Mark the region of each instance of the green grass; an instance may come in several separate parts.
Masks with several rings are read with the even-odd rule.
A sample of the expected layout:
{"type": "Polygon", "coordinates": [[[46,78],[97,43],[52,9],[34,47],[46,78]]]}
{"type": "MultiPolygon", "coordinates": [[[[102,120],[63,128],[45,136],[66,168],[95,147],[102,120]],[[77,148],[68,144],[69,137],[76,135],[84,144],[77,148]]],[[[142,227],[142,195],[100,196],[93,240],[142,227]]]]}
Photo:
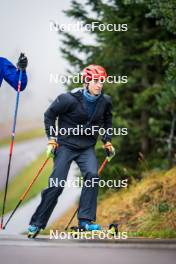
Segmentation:
{"type": "MultiPolygon", "coordinates": [[[[176,167],[168,171],[151,171],[143,175],[143,179],[140,181],[133,180],[130,186],[126,189],[125,188],[118,191],[110,191],[99,201],[97,209],[97,223],[99,223],[103,226],[106,226],[111,223],[119,223],[119,232],[127,232],[129,238],[133,237],[140,238],[151,238],[156,239],[176,238],[176,198],[175,194],[176,184],[176,167]]],[[[50,229],[55,229],[62,230],[65,225],[69,220],[75,208],[71,208],[61,217],[54,222],[45,232],[50,229]]],[[[76,216],[73,221],[72,225],[76,225],[76,216]]]]}
{"type": "Polygon", "coordinates": [[[176,230],[173,229],[168,227],[168,228],[163,230],[157,231],[159,230],[149,231],[144,231],[132,232],[128,232],[128,237],[131,238],[129,237],[133,238],[131,237],[138,238],[159,238],[161,239],[176,238],[176,230]]]}
{"type": "MultiPolygon", "coordinates": [[[[6,208],[5,214],[6,213],[14,209],[19,200],[21,196],[29,185],[31,181],[37,173],[40,168],[46,159],[46,154],[42,154],[33,162],[28,166],[23,169],[19,174],[10,181],[8,190],[6,208]]],[[[48,162],[35,182],[27,195],[23,203],[23,204],[28,202],[31,198],[35,197],[38,193],[40,193],[42,189],[46,188],[48,181],[48,176],[50,175],[52,168],[52,160],[48,160],[50,161],[48,162]]],[[[0,193],[0,205],[2,211],[2,204],[4,193],[2,190],[0,193]]]]}
{"type": "MultiPolygon", "coordinates": [[[[15,143],[17,143],[28,140],[35,138],[37,138],[45,136],[44,131],[43,129],[38,128],[36,129],[30,130],[25,132],[17,133],[15,136],[15,143]]],[[[1,148],[3,146],[9,145],[11,140],[11,136],[9,134],[9,136],[1,140],[0,139],[0,144],[1,148]]]]}

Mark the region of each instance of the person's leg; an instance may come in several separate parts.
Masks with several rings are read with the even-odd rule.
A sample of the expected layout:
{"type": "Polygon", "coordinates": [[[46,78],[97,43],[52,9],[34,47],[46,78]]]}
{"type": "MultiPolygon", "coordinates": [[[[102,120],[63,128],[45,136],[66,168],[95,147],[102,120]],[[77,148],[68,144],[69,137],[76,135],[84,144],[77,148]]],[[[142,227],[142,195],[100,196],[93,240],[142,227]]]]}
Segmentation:
{"type": "Polygon", "coordinates": [[[91,147],[87,149],[80,151],[79,155],[75,160],[79,167],[81,171],[84,178],[84,186],[83,186],[81,194],[79,207],[78,212],[78,219],[86,219],[91,221],[95,221],[96,219],[97,196],[98,194],[98,184],[99,180],[98,171],[98,164],[94,149],[95,148],[91,147]],[[89,185],[90,185],[90,187],[86,187],[85,182],[89,185]],[[94,179],[94,186],[92,183],[94,179]]]}
{"type": "Polygon", "coordinates": [[[63,191],[63,187],[59,186],[59,182],[62,180],[66,180],[71,163],[75,156],[74,152],[66,147],[64,146],[60,146],[56,152],[56,155],[54,159],[54,165],[52,173],[49,178],[48,184],[48,188],[42,191],[41,196],[41,201],[35,212],[32,217],[30,223],[30,225],[34,225],[40,228],[45,228],[45,225],[46,226],[50,216],[53,211],[56,204],[59,196],[62,192],[63,191]],[[54,184],[52,183],[58,183],[58,186],[53,186],[54,184]]]}

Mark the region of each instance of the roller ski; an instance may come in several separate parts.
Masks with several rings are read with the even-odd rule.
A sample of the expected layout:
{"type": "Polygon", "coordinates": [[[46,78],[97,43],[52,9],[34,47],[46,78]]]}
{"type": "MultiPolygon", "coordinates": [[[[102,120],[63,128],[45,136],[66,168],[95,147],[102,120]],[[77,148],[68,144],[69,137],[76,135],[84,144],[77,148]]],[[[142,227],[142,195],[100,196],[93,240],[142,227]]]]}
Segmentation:
{"type": "Polygon", "coordinates": [[[83,225],[79,224],[79,226],[73,226],[68,230],[68,234],[70,234],[73,238],[77,238],[78,237],[82,234],[83,235],[89,236],[91,237],[92,233],[94,236],[98,236],[101,233],[103,232],[113,237],[114,235],[114,237],[118,235],[118,224],[110,224],[108,227],[108,229],[102,229],[102,228],[99,224],[91,223],[84,223],[83,225]]]}
{"type": "Polygon", "coordinates": [[[30,225],[28,228],[28,236],[27,234],[28,238],[34,238],[39,234],[40,230],[40,228],[34,225],[30,225]]]}

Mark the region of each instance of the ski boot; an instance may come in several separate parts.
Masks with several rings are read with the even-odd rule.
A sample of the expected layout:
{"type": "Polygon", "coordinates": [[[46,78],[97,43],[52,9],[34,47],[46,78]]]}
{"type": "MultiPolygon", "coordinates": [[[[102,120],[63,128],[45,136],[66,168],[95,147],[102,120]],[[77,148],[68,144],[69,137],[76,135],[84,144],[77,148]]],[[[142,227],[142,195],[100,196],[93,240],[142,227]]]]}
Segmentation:
{"type": "Polygon", "coordinates": [[[102,229],[100,225],[95,223],[90,222],[92,221],[84,220],[80,220],[79,223],[79,229],[83,231],[97,231],[102,229]]]}
{"type": "Polygon", "coordinates": [[[69,231],[69,232],[74,238],[78,237],[80,233],[85,233],[91,235],[92,232],[97,233],[102,229],[100,225],[98,224],[92,223],[91,221],[87,220],[80,220],[78,226],[72,226],[69,231]]]}
{"type": "Polygon", "coordinates": [[[39,234],[40,230],[40,228],[34,225],[29,225],[28,230],[28,238],[34,238],[39,234]]]}

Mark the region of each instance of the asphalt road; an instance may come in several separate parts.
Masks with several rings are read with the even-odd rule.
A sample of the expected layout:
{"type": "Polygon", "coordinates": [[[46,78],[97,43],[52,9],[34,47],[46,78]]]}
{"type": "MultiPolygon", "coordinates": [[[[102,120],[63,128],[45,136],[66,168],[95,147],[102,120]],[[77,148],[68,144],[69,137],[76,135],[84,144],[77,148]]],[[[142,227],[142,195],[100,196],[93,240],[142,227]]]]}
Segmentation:
{"type": "Polygon", "coordinates": [[[0,259],[2,264],[11,264],[9,263],[18,264],[41,264],[50,263],[54,264],[58,263],[65,264],[88,264],[92,263],[101,264],[140,264],[175,264],[176,256],[176,242],[173,243],[168,241],[160,243],[151,241],[144,242],[138,241],[131,242],[127,241],[122,243],[119,241],[116,243],[101,243],[97,241],[91,242],[82,242],[66,240],[56,240],[56,241],[40,238],[34,240],[28,239],[23,236],[11,236],[5,237],[1,235],[0,238],[0,259]]]}

